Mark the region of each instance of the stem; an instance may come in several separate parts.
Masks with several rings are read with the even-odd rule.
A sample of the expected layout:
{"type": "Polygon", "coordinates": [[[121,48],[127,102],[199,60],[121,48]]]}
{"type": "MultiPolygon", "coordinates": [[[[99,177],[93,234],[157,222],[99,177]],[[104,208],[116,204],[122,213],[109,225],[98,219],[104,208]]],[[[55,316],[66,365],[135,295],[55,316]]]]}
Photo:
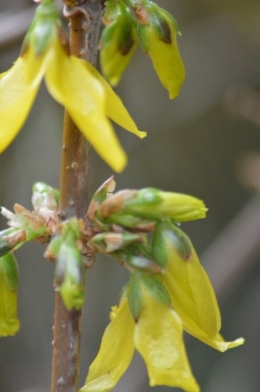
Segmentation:
{"type": "MultiPolygon", "coordinates": [[[[64,220],[74,216],[81,217],[85,215],[87,208],[89,173],[89,166],[90,148],[89,144],[65,111],[63,140],[62,149],[60,189],[60,219],[64,220]]],[[[81,311],[74,310],[70,311],[66,309],[58,292],[55,292],[55,299],[54,332],[53,348],[52,371],[52,392],[76,392],[78,388],[79,376],[80,348],[81,330],[81,311]]],[[[66,5],[65,9],[65,13],[70,19],[70,44],[71,54],[89,61],[95,65],[96,61],[98,38],[102,9],[100,0],[88,0],[79,6],[76,1],[71,0],[68,2],[64,1],[66,5]]]]}

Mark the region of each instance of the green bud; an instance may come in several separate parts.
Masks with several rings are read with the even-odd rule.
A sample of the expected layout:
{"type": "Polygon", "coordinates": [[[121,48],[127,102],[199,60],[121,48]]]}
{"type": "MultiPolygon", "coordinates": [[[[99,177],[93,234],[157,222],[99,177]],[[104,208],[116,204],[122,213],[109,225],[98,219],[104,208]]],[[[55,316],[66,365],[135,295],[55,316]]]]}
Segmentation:
{"type": "Polygon", "coordinates": [[[100,60],[102,73],[112,86],[116,86],[119,82],[137,47],[137,39],[136,24],[132,17],[130,9],[122,3],[112,2],[107,8],[103,19],[107,25],[102,32],[100,42],[100,60]]]}
{"type": "Polygon", "coordinates": [[[8,253],[0,258],[0,336],[8,336],[13,335],[17,333],[20,327],[20,323],[17,317],[17,297],[18,275],[19,275],[17,262],[12,253],[8,253]]]}
{"type": "Polygon", "coordinates": [[[166,11],[150,1],[143,1],[142,4],[138,4],[135,9],[135,13],[138,20],[137,31],[139,43],[143,51],[149,55],[153,63],[156,72],[163,86],[169,91],[169,95],[171,99],[175,98],[178,95],[185,78],[185,72],[184,67],[178,48],[176,39],[178,32],[178,25],[174,18],[166,11]]]}
{"type": "Polygon", "coordinates": [[[82,256],[80,252],[75,245],[64,242],[60,247],[58,255],[56,267],[55,272],[55,285],[56,289],[60,291],[63,301],[67,309],[70,310],[74,308],[78,310],[82,307],[84,302],[85,280],[85,270],[83,265],[82,256]]]}
{"type": "Polygon", "coordinates": [[[99,213],[106,218],[113,214],[113,220],[116,214],[120,213],[120,215],[131,215],[145,219],[157,220],[167,217],[179,222],[187,221],[197,219],[204,218],[207,210],[203,202],[195,197],[179,193],[165,192],[155,188],[145,188],[138,191],[131,191],[129,190],[118,192],[110,198],[103,202],[100,206],[99,213]]]}
{"type": "Polygon", "coordinates": [[[143,235],[131,233],[124,232],[122,233],[101,233],[96,235],[89,241],[89,245],[91,245],[96,251],[104,253],[110,253],[126,247],[134,243],[142,242],[144,239],[143,235]]]}
{"type": "Polygon", "coordinates": [[[34,207],[39,205],[46,201],[45,200],[50,198],[54,200],[57,207],[59,204],[59,199],[60,195],[59,190],[56,189],[42,182],[38,182],[33,185],[32,189],[33,195],[32,202],[34,207]]]}
{"type": "Polygon", "coordinates": [[[189,239],[176,225],[172,223],[168,220],[157,223],[154,231],[152,241],[151,248],[152,256],[156,263],[162,268],[166,269],[170,262],[174,262],[173,254],[176,254],[178,258],[182,259],[185,262],[189,260],[192,251],[189,239]]]}

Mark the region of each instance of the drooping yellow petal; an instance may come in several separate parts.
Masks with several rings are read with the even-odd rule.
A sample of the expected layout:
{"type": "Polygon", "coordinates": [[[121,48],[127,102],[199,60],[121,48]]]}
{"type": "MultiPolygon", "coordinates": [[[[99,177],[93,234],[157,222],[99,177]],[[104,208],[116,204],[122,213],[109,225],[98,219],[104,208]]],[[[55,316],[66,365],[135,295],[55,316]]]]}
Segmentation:
{"type": "Polygon", "coordinates": [[[185,350],[182,334],[182,326],[181,321],[176,312],[165,305],[160,303],[150,296],[146,296],[142,312],[136,325],[134,339],[136,347],[144,359],[147,367],[151,386],[160,385],[164,385],[174,387],[179,387],[186,391],[193,392],[199,392],[199,387],[191,372],[185,350]]]}
{"type": "Polygon", "coordinates": [[[80,392],[107,392],[114,388],[118,381],[126,370],[130,363],[134,352],[134,348],[133,335],[135,326],[128,306],[127,299],[124,299],[121,303],[119,307],[114,309],[114,314],[112,320],[106,329],[102,339],[101,346],[98,354],[94,361],[90,367],[85,386],[80,389],[80,392]]]}
{"type": "Polygon", "coordinates": [[[110,123],[106,117],[105,112],[105,92],[100,82],[89,73],[81,60],[73,56],[68,56],[63,49],[58,41],[52,48],[45,79],[48,89],[54,98],[60,103],[64,105],[72,119],[97,152],[115,171],[119,172],[123,170],[127,162],[127,157],[120,144],[110,123]]]}
{"type": "Polygon", "coordinates": [[[241,337],[233,341],[229,342],[225,341],[221,334],[217,334],[214,338],[211,339],[204,334],[205,335],[194,334],[194,330],[184,329],[190,334],[204,343],[221,352],[225,352],[229,349],[237,347],[245,343],[245,339],[241,337]]]}
{"type": "Polygon", "coordinates": [[[24,55],[17,60],[10,70],[1,75],[0,80],[0,152],[4,151],[17,135],[24,123],[28,115],[38,90],[44,71],[44,57],[42,56],[36,57],[30,48],[24,55]]]}
{"type": "Polygon", "coordinates": [[[128,112],[119,96],[116,94],[109,84],[95,68],[88,62],[84,62],[84,65],[88,70],[101,84],[104,89],[106,98],[106,113],[108,117],[123,128],[136,135],[141,138],[145,138],[147,132],[139,131],[135,123],[128,112]]]}
{"type": "MultiPolygon", "coordinates": [[[[169,262],[165,273],[163,277],[171,298],[172,304],[183,322],[184,328],[194,331],[194,333],[208,336],[210,338],[214,338],[221,328],[221,320],[220,313],[216,297],[213,288],[209,279],[199,260],[197,255],[188,237],[178,228],[174,226],[174,230],[164,237],[168,244],[167,248],[170,262],[169,262]],[[177,240],[189,244],[191,251],[190,257],[186,260],[180,255],[176,245],[177,240]]],[[[178,242],[178,247],[182,244],[178,242]]]]}

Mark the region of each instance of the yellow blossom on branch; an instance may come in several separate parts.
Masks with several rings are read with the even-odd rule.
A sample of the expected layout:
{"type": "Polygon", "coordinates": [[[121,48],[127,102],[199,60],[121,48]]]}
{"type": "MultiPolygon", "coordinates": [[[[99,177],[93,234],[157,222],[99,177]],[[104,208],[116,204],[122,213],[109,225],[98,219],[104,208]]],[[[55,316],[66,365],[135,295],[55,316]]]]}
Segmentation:
{"type": "Polygon", "coordinates": [[[120,99],[113,91],[108,84],[89,63],[69,54],[64,34],[57,11],[51,1],[44,1],[39,6],[34,20],[25,38],[22,53],[11,69],[0,75],[0,152],[4,151],[16,136],[26,120],[44,76],[47,88],[53,97],[66,108],[73,121],[101,157],[116,171],[121,172],[127,163],[126,155],[121,146],[110,123],[109,118],[116,122],[127,130],[142,138],[147,134],[139,131],[120,99]]]}
{"type": "Polygon", "coordinates": [[[108,326],[104,334],[99,352],[93,363],[90,367],[85,386],[79,392],[108,392],[115,387],[116,384],[130,364],[135,347],[142,356],[146,364],[151,386],[160,385],[165,385],[182,388],[187,391],[194,392],[198,392],[199,388],[191,372],[185,350],[184,343],[182,337],[182,327],[180,319],[174,310],[158,301],[146,292],[144,306],[140,316],[136,323],[135,323],[130,311],[127,298],[123,299],[119,306],[112,309],[112,320],[108,326]]]}

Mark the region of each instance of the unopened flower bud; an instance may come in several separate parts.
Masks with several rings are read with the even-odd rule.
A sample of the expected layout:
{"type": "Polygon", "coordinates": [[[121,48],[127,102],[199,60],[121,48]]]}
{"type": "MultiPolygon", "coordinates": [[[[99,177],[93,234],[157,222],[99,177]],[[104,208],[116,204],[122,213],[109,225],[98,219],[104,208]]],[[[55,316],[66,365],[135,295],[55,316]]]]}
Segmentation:
{"type": "Polygon", "coordinates": [[[6,336],[15,335],[18,331],[20,327],[20,323],[17,317],[17,295],[18,281],[19,275],[18,266],[15,258],[12,253],[8,253],[0,258],[0,324],[0,336],[6,336]]]}
{"type": "Polygon", "coordinates": [[[138,234],[124,232],[122,233],[101,233],[96,235],[89,241],[89,245],[91,245],[96,251],[104,253],[110,253],[118,250],[119,249],[124,248],[132,244],[142,242],[144,239],[142,235],[138,234]]]}
{"type": "Polygon", "coordinates": [[[171,99],[175,98],[178,95],[185,78],[185,69],[178,49],[176,37],[178,33],[178,25],[174,18],[166,11],[154,3],[149,1],[142,1],[142,4],[138,4],[134,10],[138,20],[137,29],[139,43],[143,51],[149,54],[156,72],[163,86],[169,91],[169,95],[171,99]]]}
{"type": "Polygon", "coordinates": [[[179,222],[199,219],[205,217],[207,209],[202,201],[194,197],[184,194],[169,192],[164,192],[155,188],[145,188],[138,191],[125,190],[117,193],[102,203],[99,210],[102,216],[113,218],[112,214],[127,215],[131,215],[146,219],[160,219],[167,217],[179,222]]]}
{"type": "Polygon", "coordinates": [[[65,241],[60,247],[56,266],[55,275],[55,287],[60,293],[62,297],[64,303],[67,309],[70,310],[74,308],[78,310],[82,308],[84,302],[85,280],[85,270],[84,268],[81,254],[74,244],[70,244],[65,241]]]}
{"type": "Polygon", "coordinates": [[[106,25],[102,32],[100,42],[100,58],[102,73],[112,86],[116,86],[120,80],[122,75],[129,63],[137,47],[137,39],[136,24],[133,19],[129,8],[122,3],[117,2],[107,3],[107,8],[103,19],[104,19],[106,25]]]}

